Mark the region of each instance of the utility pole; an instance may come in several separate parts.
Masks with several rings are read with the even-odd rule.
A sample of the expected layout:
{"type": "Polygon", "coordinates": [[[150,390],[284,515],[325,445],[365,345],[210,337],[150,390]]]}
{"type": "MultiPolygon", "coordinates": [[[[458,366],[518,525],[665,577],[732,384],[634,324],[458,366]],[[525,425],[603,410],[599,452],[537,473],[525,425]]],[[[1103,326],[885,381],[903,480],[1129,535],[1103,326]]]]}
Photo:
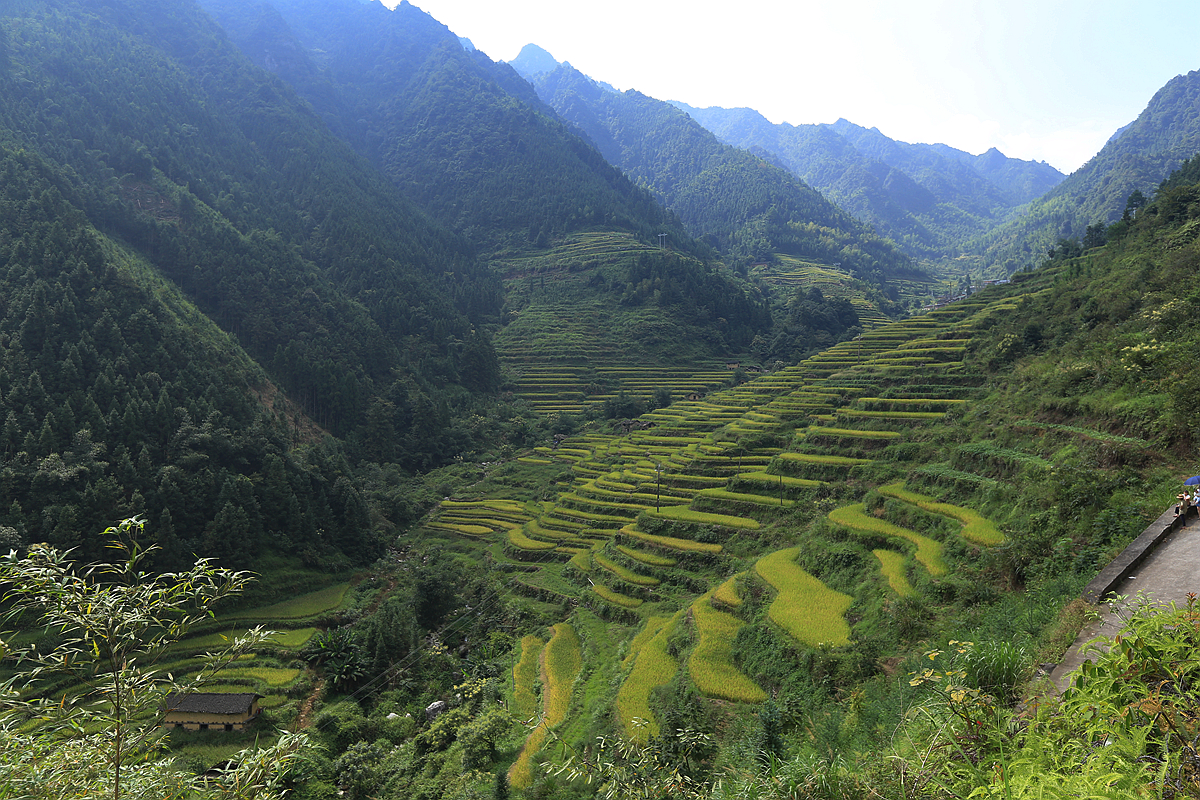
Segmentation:
{"type": "Polygon", "coordinates": [[[661,472],[662,468],[660,462],[656,462],[657,485],[656,494],[656,512],[660,511],[661,481],[661,472]]]}
{"type": "Polygon", "coordinates": [[[658,233],[659,243],[659,250],[665,249],[665,240],[668,234],[664,233],[658,233]]]}

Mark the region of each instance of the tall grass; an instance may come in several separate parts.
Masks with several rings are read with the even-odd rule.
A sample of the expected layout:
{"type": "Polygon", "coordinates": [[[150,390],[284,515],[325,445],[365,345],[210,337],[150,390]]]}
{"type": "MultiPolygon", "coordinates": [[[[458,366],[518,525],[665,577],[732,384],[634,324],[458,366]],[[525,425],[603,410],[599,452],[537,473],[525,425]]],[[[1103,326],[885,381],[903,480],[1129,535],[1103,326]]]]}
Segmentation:
{"type": "MultiPolygon", "coordinates": [[[[488,535],[494,532],[492,528],[474,524],[468,524],[440,521],[433,521],[425,523],[425,527],[434,530],[443,530],[473,537],[480,537],[488,535]]],[[[515,524],[510,523],[515,527],[515,524]]]]}
{"type": "Polygon", "coordinates": [[[901,437],[901,433],[897,431],[875,431],[813,426],[801,434],[809,436],[822,436],[879,439],[889,439],[901,437]]]}
{"type": "Polygon", "coordinates": [[[872,459],[866,459],[824,454],[787,452],[779,454],[780,460],[809,464],[816,464],[830,466],[842,466],[849,467],[866,465],[872,463],[872,459]]]}
{"type": "MultiPolygon", "coordinates": [[[[843,416],[850,417],[908,421],[930,421],[945,418],[946,412],[885,411],[868,411],[852,409],[839,409],[838,414],[843,416]]],[[[888,371],[900,371],[901,367],[890,367],[888,371]]]]}
{"type": "Polygon", "coordinates": [[[968,684],[992,695],[1003,702],[1010,702],[1016,698],[1018,690],[1030,673],[1030,659],[1024,649],[1010,641],[986,641],[968,644],[956,657],[956,666],[965,671],[965,679],[968,684]]]}
{"type": "Polygon", "coordinates": [[[300,676],[300,669],[261,667],[236,667],[222,670],[216,674],[215,680],[246,679],[252,679],[272,687],[280,687],[290,685],[300,676]]]}
{"type": "Polygon", "coordinates": [[[747,473],[739,473],[734,476],[737,480],[764,484],[768,487],[782,485],[789,488],[814,488],[827,485],[824,481],[783,476],[762,472],[749,472],[747,473]]]}
{"type": "MultiPolygon", "coordinates": [[[[182,640],[167,649],[170,653],[185,652],[196,653],[221,649],[226,647],[236,638],[245,634],[247,629],[237,629],[208,634],[182,640]]],[[[308,642],[318,631],[313,626],[295,629],[278,631],[266,640],[266,644],[275,647],[289,649],[298,649],[308,642]]]]}
{"type": "MultiPolygon", "coordinates": [[[[747,503],[754,505],[759,505],[779,507],[791,507],[796,505],[798,501],[791,499],[780,499],[777,495],[773,496],[768,494],[751,494],[728,491],[723,489],[704,489],[699,494],[700,498],[712,501],[721,501],[747,503]]],[[[772,487],[766,486],[763,491],[770,491],[772,487]]]]}

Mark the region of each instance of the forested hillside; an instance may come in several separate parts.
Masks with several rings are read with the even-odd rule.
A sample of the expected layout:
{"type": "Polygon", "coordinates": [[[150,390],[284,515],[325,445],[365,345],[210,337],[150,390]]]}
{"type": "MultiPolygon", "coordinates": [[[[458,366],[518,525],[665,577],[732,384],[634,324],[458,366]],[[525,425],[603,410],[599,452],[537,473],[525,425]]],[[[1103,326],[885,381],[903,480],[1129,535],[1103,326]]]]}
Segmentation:
{"type": "Polygon", "coordinates": [[[407,523],[421,503],[399,496],[402,477],[489,450],[508,439],[501,418],[518,431],[537,430],[499,400],[502,370],[491,338],[506,316],[503,274],[476,255],[481,242],[545,246],[568,230],[598,226],[650,241],[667,232],[673,253],[647,253],[596,287],[601,295],[702,327],[709,312],[731,324],[704,343],[710,358],[744,346],[771,324],[765,302],[707,262],[708,248],[694,242],[659,206],[538,104],[528,84],[449,39],[431,45],[426,34],[445,30],[414,9],[396,29],[416,36],[412,103],[376,98],[377,121],[396,113],[430,134],[423,139],[396,128],[374,150],[379,166],[353,150],[364,98],[400,73],[385,73],[350,95],[294,48],[289,64],[313,66],[301,84],[330,103],[320,116],[288,86],[251,63],[204,12],[190,2],[112,2],[9,5],[0,18],[0,136],[16,176],[5,188],[14,211],[3,220],[12,249],[5,323],[12,332],[47,313],[76,314],[85,322],[63,326],[39,323],[43,335],[6,338],[6,454],[11,506],[3,523],[21,540],[69,537],[127,512],[171,517],[175,555],[197,551],[248,559],[263,544],[306,552],[313,562],[337,552],[364,559],[378,553],[376,534],[407,523]],[[92,437],[73,458],[97,460],[49,493],[36,477],[69,453],[76,435],[92,437]],[[167,445],[194,426],[219,439],[229,460],[190,456],[167,445]],[[263,494],[270,453],[281,459],[291,483],[268,503],[263,494]],[[238,364],[236,379],[194,374],[201,364],[238,364]],[[438,127],[427,113],[453,102],[463,104],[438,127]],[[265,436],[253,458],[228,442],[265,436]],[[294,502],[301,507],[265,522],[266,509],[294,502]],[[484,139],[515,155],[506,171],[484,139]],[[80,244],[90,275],[71,279],[80,244]],[[135,297],[171,298],[171,315],[135,297]],[[103,281],[126,287],[109,305],[103,281]],[[57,219],[52,235],[28,222],[57,219]],[[497,74],[518,94],[509,95],[490,77],[497,74]],[[386,163],[416,170],[407,180],[386,163]],[[30,253],[41,253],[42,265],[30,272],[30,253]],[[362,469],[377,470],[364,485],[362,469]]]}
{"type": "MultiPolygon", "coordinates": [[[[378,4],[293,0],[247,5],[210,0],[206,5],[248,56],[295,86],[334,127],[402,191],[443,224],[463,234],[499,279],[525,270],[512,264],[537,260],[541,273],[586,272],[584,303],[655,310],[664,326],[680,330],[679,340],[705,342],[705,354],[719,358],[742,349],[770,324],[761,291],[714,267],[712,248],[694,240],[674,216],[560,119],[513,69],[465,47],[446,27],[406,2],[389,12],[378,4]],[[584,263],[574,258],[577,237],[605,234],[667,248],[675,255],[643,253],[632,271],[624,255],[604,256],[594,252],[584,263]],[[714,339],[709,320],[725,319],[730,325],[714,339]]],[[[526,305],[527,298],[507,298],[509,314],[494,321],[505,324],[526,305]]],[[[558,308],[561,326],[578,319],[558,308]]],[[[592,336],[605,336],[613,321],[598,326],[592,336]]],[[[662,351],[665,344],[648,357],[671,359],[662,351]]]]}
{"type": "Polygon", "coordinates": [[[345,556],[368,560],[379,552],[369,532],[364,501],[328,454],[292,452],[301,433],[288,418],[301,412],[282,398],[262,370],[224,333],[205,318],[139,256],[91,228],[81,207],[87,205],[63,170],[10,143],[3,146],[3,215],[0,288],[4,298],[0,332],[0,414],[4,415],[1,474],[6,507],[0,511],[4,548],[42,540],[63,548],[78,547],[80,557],[98,558],[101,544],[88,536],[111,520],[140,515],[153,521],[163,568],[174,568],[196,551],[244,565],[264,548],[286,548],[309,562],[345,563],[345,556]]]}
{"type": "Polygon", "coordinates": [[[373,555],[365,504],[334,453],[307,473],[286,454],[296,439],[318,442],[326,430],[345,440],[355,457],[373,453],[409,467],[439,463],[471,444],[466,437],[452,444],[447,392],[495,391],[499,369],[489,341],[472,326],[497,312],[499,283],[477,267],[464,241],[433,224],[325,128],[291,92],[244,60],[205,16],[188,3],[124,3],[10,7],[3,21],[2,136],[12,180],[6,182],[8,265],[6,365],[8,525],[23,537],[62,539],[127,511],[167,517],[183,549],[244,556],[271,530],[276,543],[373,555]],[[273,405],[281,421],[273,427],[261,418],[273,405]],[[174,298],[171,315],[149,297],[174,298]],[[16,335],[37,320],[39,335],[16,335]],[[208,530],[228,544],[202,543],[208,530]],[[336,535],[317,545],[318,531],[336,535]]]}
{"type": "Polygon", "coordinates": [[[477,246],[491,250],[503,245],[547,244],[552,236],[594,227],[630,231],[657,241],[658,232],[669,232],[674,247],[689,247],[688,238],[657,204],[547,111],[529,85],[510,68],[464,47],[446,27],[407,2],[390,11],[378,3],[277,0],[247,4],[210,0],[205,5],[251,58],[293,85],[323,117],[346,129],[351,141],[406,194],[444,224],[463,233],[477,246]],[[280,52],[296,55],[290,59],[276,58],[280,52]]]}

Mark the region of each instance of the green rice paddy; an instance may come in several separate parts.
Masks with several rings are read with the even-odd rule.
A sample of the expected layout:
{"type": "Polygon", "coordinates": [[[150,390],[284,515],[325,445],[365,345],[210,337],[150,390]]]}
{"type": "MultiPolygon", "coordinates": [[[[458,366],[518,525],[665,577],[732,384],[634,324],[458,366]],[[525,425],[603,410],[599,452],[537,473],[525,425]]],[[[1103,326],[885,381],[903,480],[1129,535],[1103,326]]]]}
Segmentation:
{"type": "Polygon", "coordinates": [[[987,546],[994,546],[1004,543],[1005,537],[992,522],[973,510],[938,501],[933,498],[904,489],[900,482],[879,487],[878,491],[882,494],[910,503],[930,512],[949,517],[963,524],[962,535],[973,542],[987,546]]]}
{"type": "Polygon", "coordinates": [[[739,629],[744,623],[736,617],[713,608],[709,601],[710,596],[706,595],[693,602],[691,609],[698,640],[688,660],[688,674],[697,689],[705,695],[735,702],[760,703],[766,699],[766,693],[734,665],[732,655],[732,643],[739,629]]]}
{"type": "Polygon", "coordinates": [[[790,548],[771,553],[755,562],[755,572],[776,590],[777,596],[768,609],[768,618],[796,640],[812,646],[845,644],[849,642],[850,630],[844,616],[854,598],[830,588],[798,566],[794,560],[800,548],[790,548]]]}
{"type": "Polygon", "coordinates": [[[891,550],[875,549],[873,553],[880,562],[883,575],[887,578],[890,587],[899,595],[903,597],[915,595],[916,591],[912,586],[907,577],[904,566],[905,559],[904,555],[891,550]]]}
{"type": "Polygon", "coordinates": [[[528,788],[532,783],[532,758],[541,748],[550,729],[555,728],[565,720],[569,708],[573,685],[582,665],[581,642],[573,627],[566,623],[559,623],[553,627],[554,633],[543,652],[543,669],[544,683],[542,719],[527,738],[520,755],[509,771],[510,784],[519,788],[528,788]]]}
{"type": "Polygon", "coordinates": [[[661,730],[648,702],[654,688],[669,683],[678,671],[678,664],[667,648],[668,639],[685,612],[681,610],[672,617],[650,617],[634,640],[630,655],[626,659],[627,663],[632,662],[632,668],[622,683],[617,695],[616,706],[626,737],[633,741],[645,742],[652,736],[658,736],[661,730]],[[635,720],[644,720],[646,724],[642,726],[635,725],[635,720]]]}
{"type": "Polygon", "coordinates": [[[947,573],[948,567],[942,556],[942,543],[918,533],[873,516],[867,513],[864,505],[860,503],[835,509],[829,513],[828,517],[832,522],[854,530],[904,539],[916,545],[915,559],[924,566],[932,576],[940,576],[947,573]]]}
{"type": "Polygon", "coordinates": [[[293,599],[267,606],[231,612],[222,616],[223,620],[256,619],[277,621],[307,619],[335,611],[340,608],[350,587],[350,583],[340,583],[321,590],[301,595],[293,599]]]}

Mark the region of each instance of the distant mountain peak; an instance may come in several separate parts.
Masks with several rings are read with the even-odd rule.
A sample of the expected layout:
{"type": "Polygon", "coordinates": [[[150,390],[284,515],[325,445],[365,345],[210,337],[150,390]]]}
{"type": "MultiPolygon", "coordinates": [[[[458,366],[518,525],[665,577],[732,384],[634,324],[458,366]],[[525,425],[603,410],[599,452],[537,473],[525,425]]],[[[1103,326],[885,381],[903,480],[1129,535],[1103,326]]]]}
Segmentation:
{"type": "Polygon", "coordinates": [[[559,62],[547,51],[534,43],[529,43],[523,47],[517,57],[508,63],[522,76],[529,79],[551,72],[559,67],[559,62]]]}

